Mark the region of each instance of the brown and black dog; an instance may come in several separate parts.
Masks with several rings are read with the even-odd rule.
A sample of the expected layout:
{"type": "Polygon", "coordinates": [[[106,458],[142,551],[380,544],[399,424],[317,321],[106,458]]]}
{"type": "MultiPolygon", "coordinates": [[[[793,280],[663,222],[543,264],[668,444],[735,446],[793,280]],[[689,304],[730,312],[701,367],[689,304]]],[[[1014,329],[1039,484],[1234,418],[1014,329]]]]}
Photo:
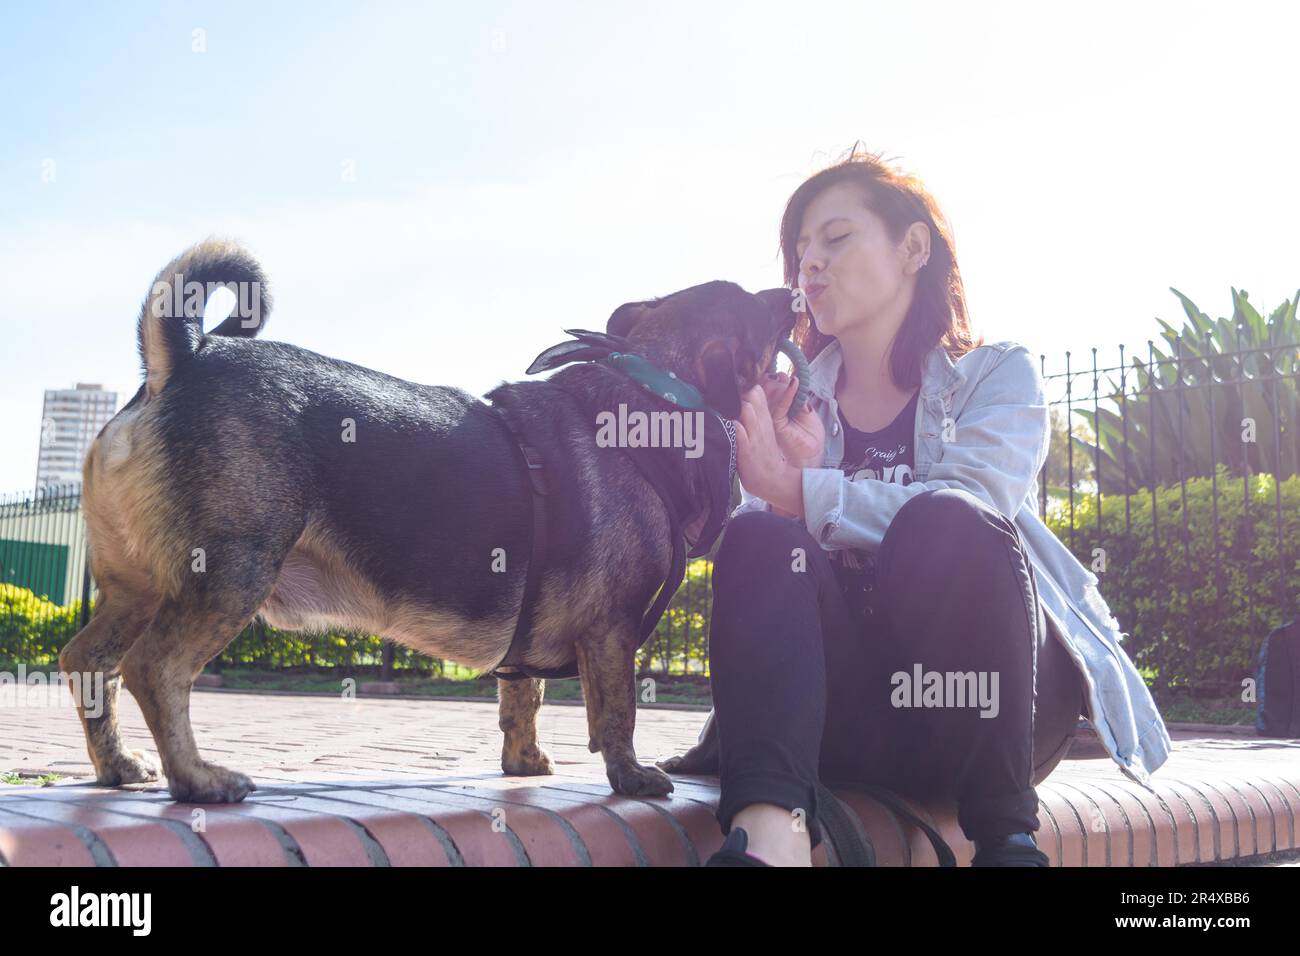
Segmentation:
{"type": "MultiPolygon", "coordinates": [[[[564,368],[545,380],[499,385],[489,396],[501,412],[461,389],[416,384],[284,343],[255,339],[271,306],[264,275],[256,260],[234,243],[210,240],[188,249],[161,271],[143,305],[137,331],[146,382],[99,434],[84,462],[83,488],[92,570],[100,592],[92,620],[61,652],[64,673],[103,674],[107,694],[98,716],[77,704],[100,784],[153,782],[160,770],[143,752],[128,750],[118,728],[116,702],[123,681],[143,710],[174,799],[216,803],[240,801],[255,787],[247,776],[202,759],[188,717],[195,676],[256,616],[290,631],[338,629],[371,633],[473,668],[490,669],[507,652],[520,609],[531,533],[531,488],[501,414],[544,455],[549,476],[548,557],[535,608],[527,666],[550,669],[576,661],[587,707],[590,750],[602,752],[612,788],[622,794],[661,795],[673,789],[663,770],[639,764],[632,744],[636,702],[634,664],[642,616],[669,569],[672,527],[663,501],[629,458],[597,446],[597,415],[618,408],[651,410],[664,404],[618,372],[593,362],[564,368]],[[240,307],[208,334],[190,291],[217,284],[235,290],[240,307]],[[494,553],[511,555],[506,568],[493,567],[494,553]]],[[[606,328],[660,368],[698,387],[713,408],[738,418],[740,392],[756,383],[794,322],[789,289],[752,293],[720,280],[617,309],[606,328]]],[[[554,764],[537,742],[536,721],[545,683],[531,679],[499,682],[504,773],[550,774],[554,764]]],[[[699,529],[708,494],[701,460],[663,447],[667,468],[676,469],[700,510],[681,517],[688,541],[699,529]]]]}

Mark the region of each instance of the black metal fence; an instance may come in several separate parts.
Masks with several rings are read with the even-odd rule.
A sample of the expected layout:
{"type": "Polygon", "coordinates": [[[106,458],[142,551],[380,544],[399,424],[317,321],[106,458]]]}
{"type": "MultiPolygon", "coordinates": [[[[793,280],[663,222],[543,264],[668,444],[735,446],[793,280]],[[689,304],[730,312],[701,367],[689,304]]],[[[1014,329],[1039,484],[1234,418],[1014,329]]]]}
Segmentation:
{"type": "Polygon", "coordinates": [[[89,573],[84,523],[80,510],[80,485],[54,485],[26,493],[0,496],[0,663],[48,664],[57,657],[58,650],[86,623],[95,591],[89,573]]]}
{"type": "MultiPolygon", "coordinates": [[[[1084,565],[1096,571],[1101,593],[1127,635],[1125,649],[1161,690],[1225,693],[1250,673],[1255,649],[1269,630],[1296,615],[1300,582],[1300,417],[1297,412],[1300,346],[1243,343],[1241,325],[1226,349],[1223,329],[1192,341],[1178,336],[1167,356],[1150,343],[1145,358],[1127,362],[1121,345],[1116,366],[1100,367],[1095,348],[1088,368],[1076,370],[1067,351],[1063,371],[1050,372],[1040,356],[1049,401],[1059,426],[1040,478],[1040,516],[1084,565]]],[[[85,620],[95,593],[88,569],[78,486],[64,486],[0,500],[0,662],[50,663],[85,620]]],[[[222,666],[363,665],[442,674],[451,666],[367,638],[346,645],[334,634],[321,643],[291,638],[254,623],[222,659],[222,666]]],[[[684,584],[637,660],[644,673],[663,675],[707,675],[712,563],[703,559],[690,563],[684,584]]]]}
{"type": "Polygon", "coordinates": [[[1040,515],[1083,563],[1098,573],[1100,590],[1128,637],[1126,652],[1151,671],[1157,691],[1178,687],[1209,694],[1236,692],[1253,671],[1255,651],[1269,630],[1297,615],[1300,590],[1300,418],[1296,415],[1300,352],[1297,343],[1245,342],[1252,329],[1243,322],[1225,328],[1222,323],[1200,335],[1167,334],[1168,355],[1149,340],[1145,357],[1126,362],[1123,345],[1118,348],[1119,365],[1099,368],[1096,348],[1086,369],[1076,370],[1067,351],[1064,371],[1048,375],[1045,357],[1040,357],[1051,406],[1063,410],[1072,432],[1071,441],[1061,441],[1040,477],[1040,515]]]}

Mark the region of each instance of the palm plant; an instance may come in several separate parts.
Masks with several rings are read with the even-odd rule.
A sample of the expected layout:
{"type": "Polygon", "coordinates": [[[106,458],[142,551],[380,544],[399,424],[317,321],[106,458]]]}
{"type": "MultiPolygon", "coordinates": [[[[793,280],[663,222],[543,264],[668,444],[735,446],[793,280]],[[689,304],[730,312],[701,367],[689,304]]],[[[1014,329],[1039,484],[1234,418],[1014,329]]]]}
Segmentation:
{"type": "Polygon", "coordinates": [[[1232,475],[1269,472],[1281,479],[1300,471],[1300,419],[1297,415],[1297,378],[1300,373],[1300,327],[1297,317],[1300,292],[1263,318],[1249,302],[1247,292],[1233,289],[1233,317],[1211,320],[1187,297],[1172,287],[1189,319],[1180,330],[1159,319],[1168,354],[1151,344],[1149,361],[1134,357],[1131,368],[1136,385],[1126,381],[1124,390],[1111,378],[1101,397],[1114,408],[1076,409],[1096,435],[1096,446],[1072,435],[1076,453],[1100,462],[1095,476],[1103,493],[1131,494],[1141,489],[1176,483],[1185,478],[1213,475],[1216,462],[1224,463],[1232,475]]]}

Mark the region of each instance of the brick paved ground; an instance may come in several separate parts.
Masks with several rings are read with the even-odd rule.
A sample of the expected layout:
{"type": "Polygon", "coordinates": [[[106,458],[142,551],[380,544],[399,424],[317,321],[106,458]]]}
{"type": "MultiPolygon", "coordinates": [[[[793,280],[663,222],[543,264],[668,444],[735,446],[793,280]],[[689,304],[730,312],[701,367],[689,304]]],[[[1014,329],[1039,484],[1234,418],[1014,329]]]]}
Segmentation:
{"type": "MultiPolygon", "coordinates": [[[[190,715],[201,752],[209,760],[249,774],[260,784],[424,778],[452,772],[463,774],[500,773],[501,733],[497,726],[496,702],[330,697],[237,693],[194,690],[190,715]]],[[[16,689],[0,687],[0,717],[7,732],[0,735],[0,770],[50,771],[83,780],[94,780],[82,732],[70,695],[67,706],[10,709],[16,689]]],[[[602,758],[588,752],[585,712],[582,706],[547,703],[538,717],[539,739],[563,774],[566,766],[605,782],[602,758]]],[[[692,746],[706,715],[697,710],[654,709],[639,712],[635,743],[644,764],[692,746]]],[[[120,724],[129,747],[157,751],[134,699],[123,691],[120,724]]]]}
{"type": "MultiPolygon", "coordinates": [[[[53,787],[0,786],[0,858],[12,863],[310,864],[699,865],[719,844],[714,777],[676,777],[676,791],[667,799],[637,800],[611,794],[599,755],[588,753],[585,713],[581,706],[545,704],[539,720],[540,740],[555,760],[558,773],[546,779],[502,776],[495,703],[390,699],[348,699],[195,691],[191,713],[201,750],[210,759],[253,776],[260,789],[238,807],[206,807],[204,832],[194,834],[195,808],[174,804],[161,789],[111,790],[95,787],[78,720],[70,705],[14,706],[15,687],[0,688],[0,772],[63,773],[68,779],[53,787]]],[[[1093,737],[1083,735],[1049,780],[1040,787],[1040,845],[1056,865],[1163,865],[1224,860],[1298,848],[1295,813],[1300,807],[1300,743],[1177,729],[1175,753],[1157,775],[1158,798],[1124,778],[1093,737]]],[[[928,841],[873,800],[840,791],[863,825],[883,865],[935,865],[928,841]]],[[[683,751],[694,742],[705,715],[701,711],[642,707],[636,731],[637,752],[645,763],[683,751]]],[[[936,824],[965,866],[971,854],[949,807],[912,805],[936,824]]],[[[120,719],[129,745],[155,752],[139,710],[124,692],[120,719]]],[[[818,851],[818,865],[835,865],[834,856],[818,851]]]]}

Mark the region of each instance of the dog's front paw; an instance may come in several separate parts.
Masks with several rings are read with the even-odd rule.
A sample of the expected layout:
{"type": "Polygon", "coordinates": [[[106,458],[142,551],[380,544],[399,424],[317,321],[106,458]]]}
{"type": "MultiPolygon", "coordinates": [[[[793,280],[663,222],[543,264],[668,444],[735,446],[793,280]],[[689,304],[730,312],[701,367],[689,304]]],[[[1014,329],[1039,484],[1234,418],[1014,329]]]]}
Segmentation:
{"type": "Polygon", "coordinates": [[[513,752],[507,748],[503,748],[502,757],[502,769],[504,774],[525,776],[554,774],[555,770],[554,763],[548,752],[536,745],[513,752]]]}
{"type": "Polygon", "coordinates": [[[673,791],[674,784],[667,774],[655,767],[642,766],[634,762],[607,765],[607,776],[615,792],[620,794],[634,796],[663,796],[673,791]]]}
{"type": "Polygon", "coordinates": [[[258,789],[247,775],[212,764],[202,763],[195,768],[187,770],[184,775],[178,774],[169,777],[168,784],[173,798],[179,802],[196,803],[236,803],[242,801],[249,792],[258,789]]]}
{"type": "Polygon", "coordinates": [[[153,782],[159,780],[160,770],[158,763],[142,750],[123,751],[109,763],[98,770],[97,781],[100,785],[112,787],[128,784],[153,782]]]}

